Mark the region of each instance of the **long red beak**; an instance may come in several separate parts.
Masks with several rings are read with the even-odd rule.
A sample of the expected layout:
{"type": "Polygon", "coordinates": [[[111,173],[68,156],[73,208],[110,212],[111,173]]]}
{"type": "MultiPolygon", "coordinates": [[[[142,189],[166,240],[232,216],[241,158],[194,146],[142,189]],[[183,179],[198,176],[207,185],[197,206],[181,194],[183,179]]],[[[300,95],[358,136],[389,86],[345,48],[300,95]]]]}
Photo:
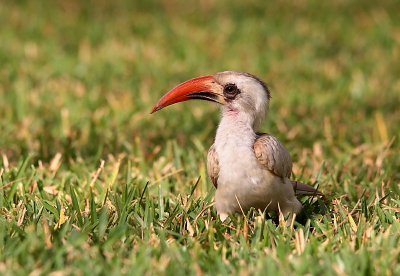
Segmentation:
{"type": "Polygon", "coordinates": [[[213,75],[208,75],[206,76],[198,77],[187,81],[181,84],[174,88],[163,96],[155,105],[150,112],[151,114],[162,109],[163,108],[176,103],[185,101],[198,99],[199,100],[204,100],[216,102],[222,104],[226,104],[223,95],[223,90],[222,86],[215,81],[213,75]]]}

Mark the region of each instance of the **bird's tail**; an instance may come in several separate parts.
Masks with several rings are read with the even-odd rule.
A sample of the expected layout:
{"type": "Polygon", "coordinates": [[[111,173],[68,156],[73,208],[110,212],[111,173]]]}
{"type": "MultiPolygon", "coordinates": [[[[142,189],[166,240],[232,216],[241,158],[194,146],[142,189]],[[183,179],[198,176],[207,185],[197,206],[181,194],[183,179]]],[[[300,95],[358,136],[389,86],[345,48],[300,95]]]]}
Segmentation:
{"type": "Polygon", "coordinates": [[[316,189],[310,186],[300,182],[296,181],[291,181],[292,184],[294,188],[296,196],[297,195],[306,195],[313,196],[315,195],[324,196],[324,194],[316,189]]]}

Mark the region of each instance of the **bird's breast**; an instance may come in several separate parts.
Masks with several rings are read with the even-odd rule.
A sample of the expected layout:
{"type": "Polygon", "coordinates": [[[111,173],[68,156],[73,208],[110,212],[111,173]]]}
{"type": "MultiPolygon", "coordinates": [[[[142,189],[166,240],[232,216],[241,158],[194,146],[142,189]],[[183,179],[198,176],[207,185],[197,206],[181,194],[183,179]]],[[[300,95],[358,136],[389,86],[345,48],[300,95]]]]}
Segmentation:
{"type": "Polygon", "coordinates": [[[220,168],[218,180],[218,187],[228,187],[232,189],[246,188],[253,189],[264,180],[266,171],[256,158],[252,147],[240,147],[242,146],[230,147],[227,146],[221,149],[216,148],[219,160],[219,166],[220,168]]]}
{"type": "Polygon", "coordinates": [[[256,137],[253,131],[239,131],[223,132],[219,128],[214,145],[218,158],[219,167],[218,182],[217,180],[218,187],[215,197],[216,203],[216,207],[219,212],[232,212],[230,213],[240,212],[238,200],[244,211],[247,211],[250,207],[265,208],[274,197],[275,187],[278,187],[281,180],[269,172],[258,160],[255,155],[253,146],[256,137]]]}
{"type": "Polygon", "coordinates": [[[253,147],[255,138],[254,134],[247,135],[243,133],[231,133],[222,139],[215,141],[215,149],[218,156],[219,166],[218,189],[229,190],[238,194],[248,194],[253,191],[256,192],[261,186],[265,186],[265,179],[267,176],[267,172],[257,159],[254,153],[253,147]]]}

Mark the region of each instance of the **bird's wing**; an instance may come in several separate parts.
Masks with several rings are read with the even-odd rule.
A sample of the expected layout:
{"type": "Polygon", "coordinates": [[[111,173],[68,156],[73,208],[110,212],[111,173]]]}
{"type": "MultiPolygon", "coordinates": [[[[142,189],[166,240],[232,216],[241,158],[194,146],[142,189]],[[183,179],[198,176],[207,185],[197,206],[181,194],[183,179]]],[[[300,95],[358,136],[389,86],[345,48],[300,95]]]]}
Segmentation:
{"type": "Polygon", "coordinates": [[[259,162],[269,171],[275,175],[282,178],[286,177],[290,178],[291,173],[292,169],[292,163],[291,158],[288,152],[280,142],[274,137],[266,133],[258,133],[256,139],[254,143],[254,149],[255,155],[259,162]]]}
{"type": "MultiPolygon", "coordinates": [[[[258,133],[256,140],[254,144],[254,149],[255,155],[260,163],[269,171],[279,177],[286,177],[290,178],[291,174],[292,167],[292,163],[291,158],[289,154],[282,144],[274,137],[268,134],[258,133]]],[[[296,194],[299,195],[311,195],[309,196],[318,195],[323,196],[323,193],[319,191],[312,187],[300,182],[296,181],[291,181],[296,194]]]]}
{"type": "Polygon", "coordinates": [[[210,148],[208,152],[207,159],[207,173],[210,178],[212,182],[216,189],[218,187],[217,180],[218,182],[219,170],[219,164],[217,152],[216,152],[214,144],[210,147],[210,148]]]}

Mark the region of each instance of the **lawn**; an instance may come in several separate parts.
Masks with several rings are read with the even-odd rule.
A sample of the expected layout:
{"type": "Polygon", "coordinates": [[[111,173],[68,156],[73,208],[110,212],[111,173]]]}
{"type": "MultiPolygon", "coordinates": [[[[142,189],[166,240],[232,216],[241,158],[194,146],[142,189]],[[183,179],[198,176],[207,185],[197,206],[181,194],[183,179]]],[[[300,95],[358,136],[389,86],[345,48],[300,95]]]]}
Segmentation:
{"type": "Polygon", "coordinates": [[[175,0],[121,1],[17,1],[5,0],[0,2],[0,275],[7,275],[248,275],[400,275],[400,38],[399,1],[257,1],[181,1],[175,0]],[[325,193],[325,198],[300,198],[305,207],[291,228],[275,214],[265,215],[258,213],[232,216],[225,223],[218,220],[213,205],[214,188],[206,174],[205,159],[219,121],[218,106],[204,102],[189,102],[171,106],[150,116],[150,109],[160,97],[176,85],[190,78],[227,70],[237,70],[252,73],[268,83],[272,95],[270,113],[261,130],[275,135],[285,146],[293,158],[293,178],[315,186],[325,193]]]}

